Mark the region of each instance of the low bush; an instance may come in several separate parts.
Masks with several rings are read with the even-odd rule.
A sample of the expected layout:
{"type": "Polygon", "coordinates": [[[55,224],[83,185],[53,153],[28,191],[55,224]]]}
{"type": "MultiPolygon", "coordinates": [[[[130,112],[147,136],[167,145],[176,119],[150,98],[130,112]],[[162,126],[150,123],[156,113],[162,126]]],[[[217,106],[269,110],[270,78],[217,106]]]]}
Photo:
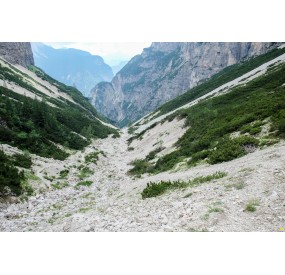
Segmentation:
{"type": "Polygon", "coordinates": [[[147,182],[147,187],[145,188],[141,194],[143,199],[147,198],[154,197],[161,195],[167,191],[167,190],[180,188],[193,187],[197,186],[203,183],[208,182],[215,179],[219,179],[226,176],[228,174],[224,172],[217,172],[211,175],[196,177],[188,182],[182,181],[173,181],[175,182],[167,181],[161,181],[157,183],[152,182],[148,183],[147,182]]]}
{"type": "Polygon", "coordinates": [[[78,186],[87,186],[88,187],[92,185],[94,183],[91,181],[82,181],[80,182],[79,182],[75,185],[78,186]]]}
{"type": "Polygon", "coordinates": [[[60,171],[60,178],[62,179],[66,178],[69,173],[69,170],[65,169],[65,170],[60,171]]]}
{"type": "Polygon", "coordinates": [[[101,152],[93,152],[85,156],[85,162],[88,163],[94,163],[96,164],[99,158],[99,153],[101,152]]]}
{"type": "Polygon", "coordinates": [[[258,141],[258,140],[252,137],[245,136],[241,136],[233,139],[226,137],[220,140],[216,148],[210,152],[209,156],[208,161],[210,164],[214,164],[222,162],[229,161],[242,156],[246,154],[246,146],[257,146],[259,142],[258,141]]]}
{"type": "Polygon", "coordinates": [[[260,201],[257,199],[251,199],[246,205],[245,210],[251,212],[255,212],[256,210],[256,206],[259,206],[260,205],[260,201]]]}
{"type": "Polygon", "coordinates": [[[23,171],[19,172],[19,171],[5,154],[4,152],[0,150],[0,196],[10,195],[10,191],[11,192],[16,195],[20,195],[23,191],[22,183],[25,179],[24,173],[23,171]]]}
{"type": "Polygon", "coordinates": [[[30,157],[26,154],[16,154],[13,156],[14,160],[14,165],[17,166],[22,167],[27,169],[31,168],[32,164],[32,162],[31,157],[30,157]]]}
{"type": "Polygon", "coordinates": [[[144,174],[145,173],[149,171],[149,168],[152,166],[146,161],[141,159],[137,159],[130,163],[134,166],[133,168],[129,170],[129,174],[134,175],[144,174]]]}
{"type": "Polygon", "coordinates": [[[89,176],[93,173],[91,169],[89,167],[85,166],[86,167],[82,167],[78,176],[79,179],[83,179],[89,176]]]}

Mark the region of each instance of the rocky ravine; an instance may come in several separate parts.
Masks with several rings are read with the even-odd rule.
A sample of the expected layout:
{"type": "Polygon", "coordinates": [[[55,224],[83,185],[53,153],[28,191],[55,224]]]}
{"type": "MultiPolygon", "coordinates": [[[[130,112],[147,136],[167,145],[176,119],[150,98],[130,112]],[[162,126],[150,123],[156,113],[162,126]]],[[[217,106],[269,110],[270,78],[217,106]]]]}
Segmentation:
{"type": "Polygon", "coordinates": [[[69,185],[61,189],[50,189],[31,197],[25,202],[13,204],[0,204],[0,231],[7,231],[279,231],[285,224],[285,143],[283,142],[232,161],[215,165],[204,164],[190,169],[182,168],[175,171],[135,179],[128,176],[129,162],[139,155],[135,152],[127,150],[128,133],[124,129],[120,138],[114,139],[110,137],[104,140],[97,140],[82,152],[78,152],[72,155],[64,162],[34,157],[36,164],[33,168],[37,176],[42,179],[42,184],[48,186],[48,181],[44,182],[46,175],[56,175],[65,167],[70,167],[70,172],[66,180],[69,185]],[[140,193],[149,181],[189,179],[199,176],[212,174],[217,171],[221,171],[229,173],[226,177],[203,184],[197,187],[172,191],[159,197],[142,200],[140,193]],[[76,167],[82,163],[86,154],[94,151],[94,147],[104,152],[105,156],[101,154],[97,163],[88,165],[94,172],[88,179],[94,182],[90,187],[74,187],[78,181],[76,167]],[[245,205],[252,199],[260,200],[256,212],[245,212],[245,205]]]}
{"type": "Polygon", "coordinates": [[[246,42],[240,43],[236,42],[230,43],[210,43],[206,42],[200,43],[193,42],[181,43],[163,43],[152,43],[151,47],[144,49],[141,55],[137,55],[124,66],[116,75],[111,82],[102,82],[96,85],[91,94],[91,102],[99,112],[114,121],[123,126],[138,119],[151,112],[164,103],[176,97],[228,66],[264,53],[278,46],[281,43],[258,43],[246,42]]]}

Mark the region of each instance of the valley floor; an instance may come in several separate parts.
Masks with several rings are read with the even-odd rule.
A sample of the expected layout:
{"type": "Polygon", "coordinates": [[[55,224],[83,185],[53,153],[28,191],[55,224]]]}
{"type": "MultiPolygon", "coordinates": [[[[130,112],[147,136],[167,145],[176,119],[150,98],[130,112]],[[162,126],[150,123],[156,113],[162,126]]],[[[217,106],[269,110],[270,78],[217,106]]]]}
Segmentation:
{"type": "Polygon", "coordinates": [[[128,175],[127,171],[131,168],[130,163],[135,157],[133,152],[127,150],[127,141],[129,135],[124,128],[120,138],[109,138],[101,140],[96,140],[84,151],[73,154],[65,162],[37,160],[38,166],[33,167],[35,174],[44,182],[46,173],[51,174],[63,169],[64,165],[72,168],[67,180],[69,185],[61,189],[51,189],[31,197],[26,202],[0,205],[0,231],[7,231],[274,231],[280,231],[285,225],[285,142],[281,142],[265,149],[256,151],[241,158],[228,162],[215,165],[204,164],[191,168],[182,167],[175,172],[166,172],[151,176],[146,175],[140,178],[134,178],[128,175]],[[198,176],[209,175],[219,171],[228,172],[226,177],[203,184],[197,187],[175,190],[158,197],[146,199],[141,199],[141,193],[149,181],[172,180],[189,180],[198,176]],[[93,181],[93,185],[76,187],[76,177],[72,169],[83,162],[85,155],[93,151],[95,147],[104,152],[105,156],[101,155],[97,163],[91,165],[93,173],[87,180],[93,181]],[[258,205],[255,212],[250,212],[245,210],[247,204],[254,200],[258,205]]]}

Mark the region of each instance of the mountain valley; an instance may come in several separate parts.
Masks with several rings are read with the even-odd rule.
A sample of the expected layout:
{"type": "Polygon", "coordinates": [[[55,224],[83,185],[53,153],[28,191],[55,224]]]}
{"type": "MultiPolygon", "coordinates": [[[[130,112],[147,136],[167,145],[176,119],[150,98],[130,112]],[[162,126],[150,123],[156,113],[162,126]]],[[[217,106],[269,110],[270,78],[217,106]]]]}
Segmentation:
{"type": "MultiPolygon", "coordinates": [[[[133,121],[129,126],[120,129],[112,125],[109,119],[122,122],[125,118],[123,114],[120,119],[106,110],[106,101],[112,109],[122,103],[119,81],[130,66],[139,62],[145,66],[139,74],[148,75],[177,45],[169,43],[154,43],[151,49],[145,50],[142,57],[136,57],[117,73],[111,84],[105,82],[97,84],[98,94],[109,96],[106,86],[116,87],[112,100],[100,101],[96,98],[95,110],[76,88],[65,85],[55,80],[34,65],[33,61],[19,63],[0,57],[0,89],[1,93],[0,110],[1,149],[0,160],[7,170],[0,170],[1,189],[0,214],[0,231],[155,231],[179,232],[208,231],[280,231],[285,222],[285,165],[285,49],[282,43],[266,43],[262,46],[248,44],[241,48],[239,57],[227,57],[223,66],[219,63],[207,75],[195,76],[195,81],[189,85],[189,79],[181,84],[178,80],[162,82],[162,88],[177,89],[169,98],[158,101],[141,113],[139,107],[136,116],[130,115],[121,126],[133,121]],[[137,60],[145,58],[150,61],[149,52],[155,52],[163,47],[166,54],[154,58],[151,66],[137,60]],[[11,181],[3,182],[17,173],[20,184],[15,187],[11,181]],[[4,171],[11,171],[11,175],[4,171]]],[[[133,89],[136,103],[149,96],[147,88],[139,99],[135,94],[142,89],[139,83],[133,89]]],[[[169,65],[175,61],[169,56],[170,61],[162,66],[171,72],[169,65]]],[[[192,45],[179,45],[179,51],[183,51],[192,45]]],[[[180,79],[187,74],[180,63],[181,72],[180,79]]],[[[130,80],[133,74],[123,76],[130,80]]],[[[195,45],[199,47],[209,47],[209,45],[195,45]]],[[[26,49],[29,45],[21,45],[26,49]]]]}

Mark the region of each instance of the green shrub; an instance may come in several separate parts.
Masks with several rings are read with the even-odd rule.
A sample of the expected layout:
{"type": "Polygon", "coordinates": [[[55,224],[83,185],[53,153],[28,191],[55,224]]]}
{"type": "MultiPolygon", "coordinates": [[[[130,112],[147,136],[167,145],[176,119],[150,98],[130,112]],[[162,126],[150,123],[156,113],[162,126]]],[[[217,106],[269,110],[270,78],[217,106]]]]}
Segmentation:
{"type": "Polygon", "coordinates": [[[31,157],[30,157],[26,154],[16,154],[13,156],[14,160],[14,165],[17,166],[29,169],[30,167],[31,169],[32,163],[31,157]]]}
{"type": "Polygon", "coordinates": [[[20,195],[23,191],[22,183],[25,179],[25,177],[23,172],[24,171],[20,172],[18,170],[10,160],[4,153],[4,152],[0,150],[0,196],[4,196],[9,194],[7,188],[13,193],[16,195],[20,195]]]}
{"type": "Polygon", "coordinates": [[[62,179],[66,178],[69,173],[69,170],[67,169],[60,171],[60,178],[62,179]]]}
{"type": "Polygon", "coordinates": [[[132,175],[136,175],[143,174],[149,171],[149,169],[151,165],[146,161],[141,159],[137,159],[130,163],[134,166],[133,168],[129,170],[129,173],[132,175]]]}
{"type": "Polygon", "coordinates": [[[155,158],[157,153],[158,153],[165,149],[166,148],[161,146],[157,148],[150,152],[149,153],[146,157],[145,160],[148,161],[149,161],[155,158]]]}
{"type": "Polygon", "coordinates": [[[99,158],[99,156],[100,152],[93,152],[85,156],[85,162],[88,163],[94,163],[96,164],[99,158]]]}
{"type": "Polygon", "coordinates": [[[214,164],[226,161],[229,161],[242,156],[246,154],[245,150],[234,140],[232,140],[228,138],[223,138],[219,143],[215,150],[211,151],[209,155],[208,161],[210,164],[214,164]]]}
{"type": "Polygon", "coordinates": [[[75,185],[78,186],[87,186],[88,187],[92,185],[94,183],[91,181],[82,181],[80,182],[79,182],[75,185]]]}
{"type": "Polygon", "coordinates": [[[83,179],[91,175],[93,172],[90,168],[86,166],[86,167],[81,168],[80,172],[78,176],[79,179],[83,179]]]}
{"type": "Polygon", "coordinates": [[[209,151],[208,150],[205,150],[198,152],[191,155],[191,159],[188,162],[189,165],[192,165],[198,162],[199,161],[204,159],[208,157],[209,153],[209,151]]]}
{"type": "Polygon", "coordinates": [[[158,196],[162,194],[167,190],[174,187],[175,185],[179,185],[181,183],[179,182],[162,181],[158,183],[154,183],[152,182],[148,183],[146,188],[145,188],[141,194],[143,199],[147,198],[154,197],[158,196]]]}
{"type": "Polygon", "coordinates": [[[256,210],[256,206],[259,206],[260,205],[260,201],[257,199],[251,199],[246,205],[245,210],[251,212],[255,212],[256,210]]]}
{"type": "MultiPolygon", "coordinates": [[[[161,181],[157,183],[152,182],[148,183],[147,182],[147,187],[145,188],[141,194],[143,199],[147,198],[154,197],[161,195],[167,191],[167,190],[180,188],[193,187],[197,186],[203,183],[208,182],[215,179],[219,179],[226,176],[228,174],[224,172],[217,172],[211,175],[196,177],[188,182],[182,181],[173,181],[175,182],[167,181],[161,181]]],[[[186,198],[187,196],[183,197],[186,198]]],[[[193,194],[189,195],[190,196],[193,194]]]]}

